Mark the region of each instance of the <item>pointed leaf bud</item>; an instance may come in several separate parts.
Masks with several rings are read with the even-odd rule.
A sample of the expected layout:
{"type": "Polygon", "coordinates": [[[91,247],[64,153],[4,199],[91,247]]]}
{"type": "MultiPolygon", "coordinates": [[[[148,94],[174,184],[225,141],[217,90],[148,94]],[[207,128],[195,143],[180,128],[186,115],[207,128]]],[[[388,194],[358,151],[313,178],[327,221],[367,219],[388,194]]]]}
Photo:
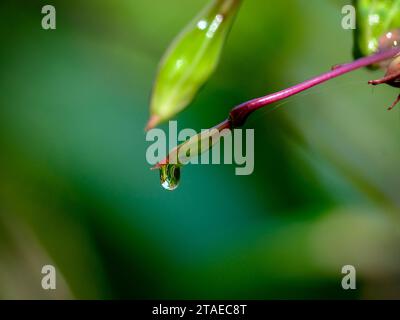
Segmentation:
{"type": "Polygon", "coordinates": [[[219,58],[228,33],[231,27],[239,7],[241,0],[213,0],[211,4],[204,9],[177,37],[166,52],[160,64],[157,76],[155,81],[151,98],[150,109],[151,116],[147,128],[148,130],[163,121],[170,119],[192,102],[199,90],[209,78],[218,64],[219,58]]]}

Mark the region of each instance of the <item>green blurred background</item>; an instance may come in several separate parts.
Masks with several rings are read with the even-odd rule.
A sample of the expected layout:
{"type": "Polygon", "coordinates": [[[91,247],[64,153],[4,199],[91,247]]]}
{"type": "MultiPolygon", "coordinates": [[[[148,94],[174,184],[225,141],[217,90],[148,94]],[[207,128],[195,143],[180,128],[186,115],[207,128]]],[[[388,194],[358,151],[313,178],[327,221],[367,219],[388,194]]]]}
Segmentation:
{"type": "MultiPolygon", "coordinates": [[[[0,3],[0,210],[0,298],[68,299],[127,298],[400,298],[400,182],[399,175],[400,143],[400,118],[398,110],[385,111],[398,92],[390,87],[370,88],[365,81],[381,76],[382,72],[357,71],[289,99],[272,110],[261,110],[251,116],[246,127],[255,129],[255,172],[249,176],[235,176],[233,165],[194,165],[183,168],[181,186],[172,193],[160,188],[158,172],[150,171],[144,155],[148,146],[143,129],[148,117],[149,95],[159,59],[172,39],[205,4],[207,0],[134,0],[38,1],[15,0],[0,3]],[[57,269],[57,290],[44,291],[41,287],[41,267],[53,263],[57,269]],[[41,29],[41,7],[46,4],[55,5],[57,12],[57,30],[41,29]],[[357,290],[343,290],[341,268],[347,264],[355,265],[357,272],[357,290]]],[[[352,31],[341,29],[341,7],[349,1],[291,0],[244,0],[216,73],[192,105],[177,117],[179,129],[189,127],[198,131],[222,121],[233,105],[287,87],[329,69],[331,65],[352,60],[352,31]]]]}

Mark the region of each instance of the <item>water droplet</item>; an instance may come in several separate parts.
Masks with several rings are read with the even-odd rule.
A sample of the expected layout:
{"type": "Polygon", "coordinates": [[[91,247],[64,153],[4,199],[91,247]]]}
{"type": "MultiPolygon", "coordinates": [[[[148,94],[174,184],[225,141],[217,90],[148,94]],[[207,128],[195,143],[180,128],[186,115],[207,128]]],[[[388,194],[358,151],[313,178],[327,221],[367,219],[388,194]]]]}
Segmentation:
{"type": "Polygon", "coordinates": [[[178,187],[180,179],[180,167],[176,165],[170,164],[165,164],[167,165],[162,165],[160,169],[160,178],[161,184],[163,188],[170,191],[174,190],[178,187]]]}

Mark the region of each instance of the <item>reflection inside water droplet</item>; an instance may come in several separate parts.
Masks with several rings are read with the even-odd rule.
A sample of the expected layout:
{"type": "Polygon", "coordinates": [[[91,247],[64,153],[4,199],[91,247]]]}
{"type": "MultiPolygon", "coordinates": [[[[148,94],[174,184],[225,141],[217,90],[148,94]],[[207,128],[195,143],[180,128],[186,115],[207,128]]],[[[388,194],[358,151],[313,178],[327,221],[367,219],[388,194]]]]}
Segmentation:
{"type": "Polygon", "coordinates": [[[179,166],[171,164],[165,164],[167,165],[162,165],[160,169],[160,178],[161,184],[163,188],[170,191],[174,190],[178,187],[180,179],[180,170],[179,166]]]}

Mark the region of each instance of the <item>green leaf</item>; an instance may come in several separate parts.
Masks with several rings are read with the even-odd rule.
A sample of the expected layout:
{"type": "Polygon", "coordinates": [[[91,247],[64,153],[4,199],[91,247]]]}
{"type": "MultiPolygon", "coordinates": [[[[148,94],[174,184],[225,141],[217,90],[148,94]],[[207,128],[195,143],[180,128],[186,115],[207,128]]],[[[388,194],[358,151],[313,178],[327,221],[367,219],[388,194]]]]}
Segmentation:
{"type": "Polygon", "coordinates": [[[240,4],[242,0],[213,0],[211,4],[204,9],[200,13],[177,37],[172,43],[166,52],[160,64],[158,72],[154,85],[151,100],[150,109],[151,117],[146,128],[151,128],[163,121],[170,119],[192,102],[198,92],[212,74],[216,67],[228,33],[232,25],[240,4]]]}
{"type": "Polygon", "coordinates": [[[385,47],[392,45],[397,45],[394,38],[390,44],[387,40],[383,45],[382,41],[383,37],[389,32],[400,29],[400,0],[355,0],[357,25],[354,34],[354,56],[357,58],[372,54],[385,47]]]}

